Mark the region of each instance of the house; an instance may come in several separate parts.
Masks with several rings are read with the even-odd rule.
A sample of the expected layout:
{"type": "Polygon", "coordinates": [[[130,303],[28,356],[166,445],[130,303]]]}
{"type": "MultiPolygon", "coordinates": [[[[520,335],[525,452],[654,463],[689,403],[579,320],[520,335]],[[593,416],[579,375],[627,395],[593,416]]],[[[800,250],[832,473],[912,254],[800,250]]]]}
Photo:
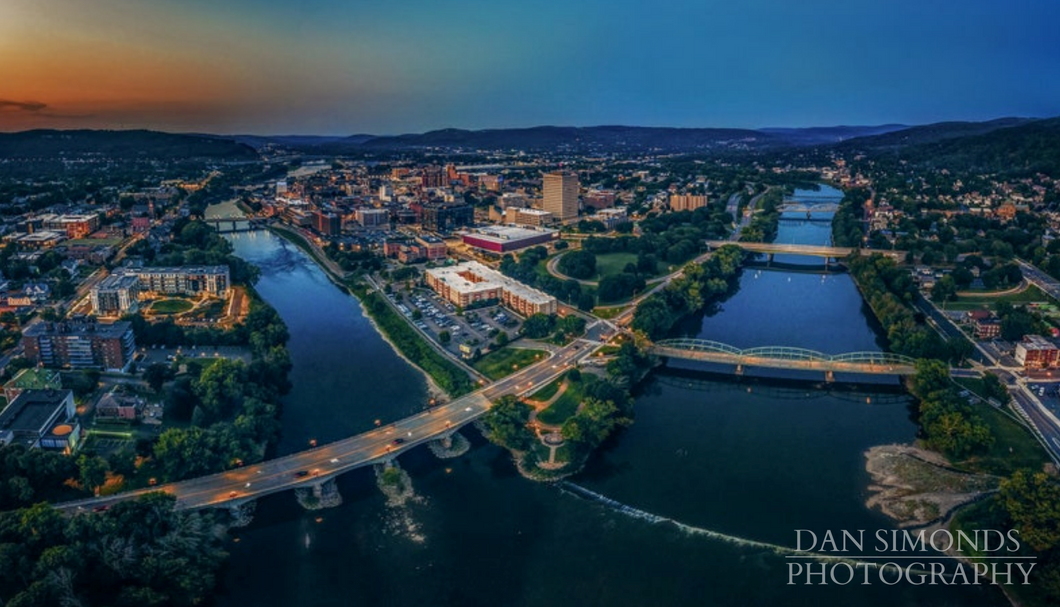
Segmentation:
{"type": "Polygon", "coordinates": [[[32,300],[36,304],[40,304],[46,302],[49,298],[51,294],[51,289],[49,285],[43,282],[35,283],[28,282],[24,284],[23,289],[24,294],[32,300]]]}
{"type": "Polygon", "coordinates": [[[146,405],[146,400],[137,395],[120,391],[117,387],[102,396],[95,408],[96,418],[127,420],[135,420],[141,416],[146,405]]]}

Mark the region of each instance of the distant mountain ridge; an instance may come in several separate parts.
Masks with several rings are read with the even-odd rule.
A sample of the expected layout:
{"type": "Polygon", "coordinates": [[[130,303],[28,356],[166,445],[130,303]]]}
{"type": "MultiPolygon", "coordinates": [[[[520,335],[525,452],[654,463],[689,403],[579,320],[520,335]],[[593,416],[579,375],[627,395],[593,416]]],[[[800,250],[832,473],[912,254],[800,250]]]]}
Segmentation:
{"type": "Polygon", "coordinates": [[[1008,118],[980,123],[941,123],[878,136],[851,140],[836,146],[841,150],[866,152],[881,158],[896,157],[904,161],[954,170],[1001,174],[1012,176],[1027,176],[1037,173],[1060,176],[1060,117],[1045,119],[1008,118]]]}
{"type": "Polygon", "coordinates": [[[258,154],[250,147],[230,139],[208,136],[177,134],[143,130],[114,131],[104,130],[56,130],[40,129],[13,133],[0,133],[0,158],[49,158],[89,156],[104,156],[114,158],[167,160],[191,158],[211,158],[235,160],[253,160],[258,154]]]}
{"type": "Polygon", "coordinates": [[[1030,118],[1007,117],[981,122],[953,121],[914,126],[881,134],[870,134],[846,140],[841,147],[853,147],[879,150],[914,145],[935,143],[950,139],[986,134],[1001,129],[1024,125],[1038,120],[1030,118]]]}
{"type": "Polygon", "coordinates": [[[0,158],[51,159],[96,156],[131,159],[168,159],[191,158],[250,160],[258,157],[257,151],[270,144],[314,155],[368,154],[432,150],[445,152],[486,150],[563,151],[589,153],[751,153],[807,149],[863,153],[924,163],[948,163],[954,167],[996,172],[1041,170],[1057,174],[1060,167],[1060,119],[1003,118],[984,122],[946,122],[909,127],[898,125],[747,129],[606,126],[580,127],[542,126],[525,128],[473,130],[443,129],[420,134],[378,136],[363,134],[348,136],[285,136],[178,134],[144,131],[39,130],[0,134],[0,158]]]}

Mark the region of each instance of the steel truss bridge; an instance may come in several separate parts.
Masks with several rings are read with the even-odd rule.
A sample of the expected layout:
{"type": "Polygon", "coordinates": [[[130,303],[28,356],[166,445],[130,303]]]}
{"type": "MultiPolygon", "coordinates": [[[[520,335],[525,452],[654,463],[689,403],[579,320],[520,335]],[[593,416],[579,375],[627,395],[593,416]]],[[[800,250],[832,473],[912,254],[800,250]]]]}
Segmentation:
{"type": "Polygon", "coordinates": [[[855,352],[831,355],[808,349],[783,346],[767,346],[742,349],[717,341],[687,338],[658,341],[650,347],[654,354],[664,357],[734,365],[736,374],[742,374],[745,367],[799,370],[824,372],[826,380],[834,382],[836,372],[844,373],[888,375],[911,375],[915,372],[914,359],[897,354],[882,352],[855,352]]]}

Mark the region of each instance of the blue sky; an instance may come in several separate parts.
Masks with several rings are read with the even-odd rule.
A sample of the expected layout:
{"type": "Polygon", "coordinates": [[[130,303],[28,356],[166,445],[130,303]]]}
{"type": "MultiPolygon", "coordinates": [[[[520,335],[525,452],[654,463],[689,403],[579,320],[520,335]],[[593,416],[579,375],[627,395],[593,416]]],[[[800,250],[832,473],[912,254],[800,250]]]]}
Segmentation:
{"type": "Polygon", "coordinates": [[[904,123],[1060,115],[1060,3],[1046,1],[836,0],[644,3],[627,0],[512,3],[477,0],[152,0],[4,0],[0,7],[0,71],[7,81],[0,89],[0,130],[37,127],[148,128],[182,131],[330,134],[415,132],[443,127],[486,128],[548,124],[579,125],[606,124],[745,127],[904,123]]]}

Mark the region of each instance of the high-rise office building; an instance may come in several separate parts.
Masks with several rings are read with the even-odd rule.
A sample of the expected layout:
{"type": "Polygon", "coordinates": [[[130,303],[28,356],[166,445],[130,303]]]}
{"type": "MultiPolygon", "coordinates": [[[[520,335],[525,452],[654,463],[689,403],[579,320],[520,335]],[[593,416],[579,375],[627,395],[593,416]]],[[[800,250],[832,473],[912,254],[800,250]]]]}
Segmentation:
{"type": "Polygon", "coordinates": [[[543,183],[543,210],[548,212],[561,221],[577,217],[578,213],[578,200],[579,182],[576,173],[564,171],[545,173],[543,183]]]}

